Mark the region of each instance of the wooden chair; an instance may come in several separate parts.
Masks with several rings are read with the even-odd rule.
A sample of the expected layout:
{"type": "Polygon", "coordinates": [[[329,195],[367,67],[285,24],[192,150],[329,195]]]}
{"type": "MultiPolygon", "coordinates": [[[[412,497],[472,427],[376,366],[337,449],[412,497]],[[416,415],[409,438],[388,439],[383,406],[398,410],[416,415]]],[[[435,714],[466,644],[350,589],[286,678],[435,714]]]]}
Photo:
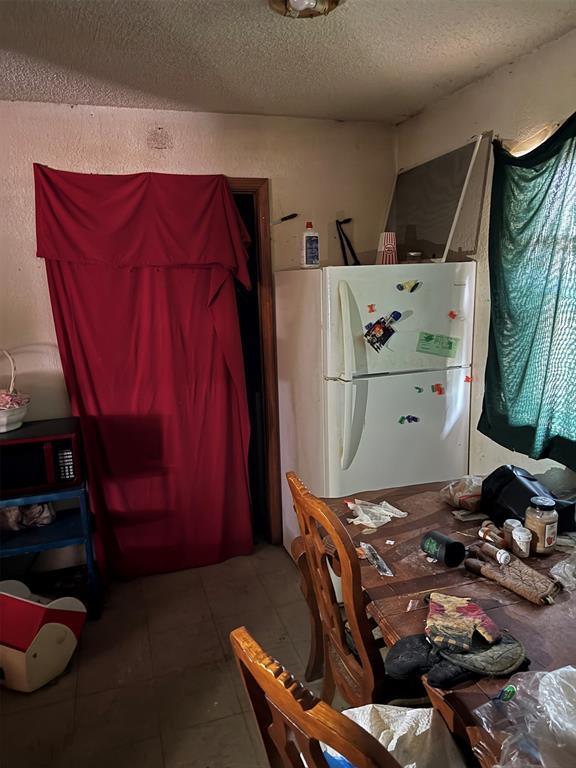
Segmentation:
{"type": "Polygon", "coordinates": [[[291,547],[291,555],[300,573],[300,587],[309,609],[310,625],[310,651],[304,678],[308,682],[315,681],[323,676],[324,666],[323,640],[322,625],[314,591],[313,583],[309,569],[308,562],[304,545],[304,540],[302,536],[298,536],[293,541],[291,547]]]}
{"type": "MultiPolygon", "coordinates": [[[[361,706],[372,702],[385,703],[397,698],[406,696],[406,691],[386,676],[381,650],[372,633],[373,625],[366,612],[366,599],[361,583],[360,565],[354,544],[342,523],[326,504],[311,494],[294,472],[288,472],[287,477],[302,536],[310,578],[312,582],[322,626],[324,658],[324,677],[322,697],[326,702],[332,702],[335,686],[350,706],[361,706]],[[336,599],[328,567],[330,561],[341,577],[343,601],[343,609],[336,599]],[[333,546],[328,547],[326,535],[333,546]]],[[[424,694],[419,690],[408,692],[411,696],[424,694]]]]}
{"type": "Polygon", "coordinates": [[[232,631],[230,639],[244,685],[250,699],[271,768],[327,768],[327,763],[323,755],[320,743],[324,743],[336,751],[357,768],[399,768],[399,764],[373,736],[324,702],[319,700],[298,682],[275,660],[268,656],[254,640],[245,628],[241,627],[232,631]]]}

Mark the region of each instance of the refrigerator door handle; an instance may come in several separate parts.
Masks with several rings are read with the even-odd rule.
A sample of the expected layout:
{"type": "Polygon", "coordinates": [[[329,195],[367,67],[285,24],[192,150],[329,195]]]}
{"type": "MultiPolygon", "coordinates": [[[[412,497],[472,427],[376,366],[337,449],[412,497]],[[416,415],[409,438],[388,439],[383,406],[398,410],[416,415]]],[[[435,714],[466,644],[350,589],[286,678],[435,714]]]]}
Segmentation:
{"type": "Polygon", "coordinates": [[[344,362],[343,379],[348,381],[352,379],[355,369],[354,341],[352,327],[350,301],[350,288],[346,281],[341,280],[338,285],[338,289],[340,302],[340,308],[342,327],[342,345],[344,362]]]}
{"type": "Polygon", "coordinates": [[[340,382],[344,389],[342,441],[341,469],[345,470],[349,468],[358,452],[364,428],[366,415],[369,382],[365,380],[357,380],[353,382],[340,382]]]}
{"type": "Polygon", "coordinates": [[[343,383],[344,389],[343,427],[342,434],[342,445],[341,468],[348,469],[354,457],[352,454],[352,431],[354,408],[354,393],[353,389],[354,385],[352,382],[343,383]]]}

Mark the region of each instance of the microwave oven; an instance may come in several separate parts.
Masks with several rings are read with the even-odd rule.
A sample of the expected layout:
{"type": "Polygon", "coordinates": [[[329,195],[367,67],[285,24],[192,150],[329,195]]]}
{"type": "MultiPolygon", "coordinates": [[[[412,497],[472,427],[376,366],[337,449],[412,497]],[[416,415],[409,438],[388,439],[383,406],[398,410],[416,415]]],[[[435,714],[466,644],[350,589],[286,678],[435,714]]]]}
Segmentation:
{"type": "Polygon", "coordinates": [[[0,434],[0,499],[32,495],[61,490],[77,486],[82,482],[81,439],[79,420],[75,418],[58,419],[26,422],[18,429],[0,434]]]}

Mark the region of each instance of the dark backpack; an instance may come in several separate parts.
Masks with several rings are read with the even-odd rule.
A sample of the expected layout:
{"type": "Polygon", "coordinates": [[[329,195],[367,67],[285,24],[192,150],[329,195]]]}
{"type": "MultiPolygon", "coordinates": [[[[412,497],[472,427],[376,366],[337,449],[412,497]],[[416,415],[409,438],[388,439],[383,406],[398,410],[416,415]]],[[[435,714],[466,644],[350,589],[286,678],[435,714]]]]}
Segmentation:
{"type": "Polygon", "coordinates": [[[530,503],[531,498],[535,496],[545,496],[556,500],[556,507],[559,516],[558,527],[558,533],[569,531],[576,531],[576,502],[560,500],[525,469],[511,465],[502,465],[483,480],[480,505],[479,511],[491,519],[496,525],[501,526],[507,518],[516,518],[524,523],[525,511],[530,503]]]}

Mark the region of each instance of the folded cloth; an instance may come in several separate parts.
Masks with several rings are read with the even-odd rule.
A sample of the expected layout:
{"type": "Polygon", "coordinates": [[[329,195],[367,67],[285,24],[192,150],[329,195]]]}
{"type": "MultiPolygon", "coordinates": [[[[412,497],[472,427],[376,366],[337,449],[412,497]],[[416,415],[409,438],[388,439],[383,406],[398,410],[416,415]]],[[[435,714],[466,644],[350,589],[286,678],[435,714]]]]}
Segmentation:
{"type": "Polygon", "coordinates": [[[501,566],[494,561],[477,559],[472,557],[465,560],[465,567],[470,571],[481,575],[499,584],[507,589],[537,605],[550,604],[554,602],[554,597],[562,590],[562,584],[535,570],[517,558],[513,557],[508,565],[501,566]]]}
{"type": "Polygon", "coordinates": [[[440,688],[448,688],[470,679],[471,673],[442,658],[439,650],[432,645],[423,633],[402,638],[389,649],[384,659],[386,673],[391,679],[413,682],[421,679],[422,675],[428,673],[428,677],[433,676],[434,680],[433,685],[440,688]]]}
{"type": "Polygon", "coordinates": [[[435,687],[445,689],[477,677],[506,676],[519,669],[526,661],[524,646],[507,632],[502,632],[501,639],[490,646],[477,634],[473,639],[470,651],[463,653],[434,648],[424,634],[408,636],[396,642],[389,650],[385,659],[385,667],[387,675],[394,679],[409,681],[427,674],[429,684],[435,687]]]}
{"type": "Polygon", "coordinates": [[[441,659],[438,649],[431,644],[423,633],[404,637],[399,640],[390,647],[385,658],[385,667],[387,675],[396,680],[410,680],[429,672],[441,659]]]}
{"type": "MultiPolygon", "coordinates": [[[[464,653],[440,650],[440,655],[452,664],[462,669],[483,677],[502,676],[510,675],[521,667],[526,658],[525,650],[521,642],[506,631],[502,631],[499,641],[487,647],[481,639],[476,636],[469,651],[464,653]]],[[[431,685],[435,685],[433,672],[435,672],[435,667],[430,673],[428,678],[431,685]]]]}
{"type": "Polygon", "coordinates": [[[474,634],[479,633],[488,644],[492,644],[500,638],[500,632],[497,626],[480,607],[469,598],[463,598],[432,592],[429,598],[429,611],[425,629],[425,633],[432,643],[438,648],[465,652],[470,650],[474,634]]]}

